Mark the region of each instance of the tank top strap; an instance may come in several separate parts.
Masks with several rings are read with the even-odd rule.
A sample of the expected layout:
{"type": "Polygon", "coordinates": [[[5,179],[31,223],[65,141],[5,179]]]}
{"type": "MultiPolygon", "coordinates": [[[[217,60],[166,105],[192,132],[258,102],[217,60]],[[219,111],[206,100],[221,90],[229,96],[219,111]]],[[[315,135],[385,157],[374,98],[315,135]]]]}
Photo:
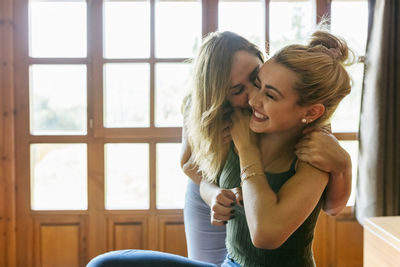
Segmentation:
{"type": "Polygon", "coordinates": [[[296,171],[298,160],[298,159],[296,155],[292,162],[290,167],[289,171],[296,171]]]}

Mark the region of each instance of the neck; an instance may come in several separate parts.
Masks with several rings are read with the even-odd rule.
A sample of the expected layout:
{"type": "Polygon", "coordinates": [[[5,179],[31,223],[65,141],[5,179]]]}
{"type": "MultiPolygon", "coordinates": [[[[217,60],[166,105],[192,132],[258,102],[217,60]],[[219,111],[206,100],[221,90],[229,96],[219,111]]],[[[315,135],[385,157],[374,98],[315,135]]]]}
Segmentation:
{"type": "Polygon", "coordinates": [[[287,165],[291,163],[294,157],[294,147],[301,135],[301,132],[295,132],[297,133],[289,132],[281,132],[279,133],[262,134],[260,140],[260,145],[262,157],[263,164],[266,171],[270,170],[275,171],[286,170],[287,165]]]}

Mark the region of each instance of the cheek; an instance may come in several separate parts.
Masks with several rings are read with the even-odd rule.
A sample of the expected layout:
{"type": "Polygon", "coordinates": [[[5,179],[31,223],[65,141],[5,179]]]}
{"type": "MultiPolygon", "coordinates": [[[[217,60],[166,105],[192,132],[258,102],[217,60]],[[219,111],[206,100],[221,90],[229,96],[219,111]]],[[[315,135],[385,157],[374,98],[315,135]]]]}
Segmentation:
{"type": "Polygon", "coordinates": [[[248,107],[248,99],[247,94],[244,93],[236,96],[230,96],[228,100],[233,107],[245,108],[248,107]]]}

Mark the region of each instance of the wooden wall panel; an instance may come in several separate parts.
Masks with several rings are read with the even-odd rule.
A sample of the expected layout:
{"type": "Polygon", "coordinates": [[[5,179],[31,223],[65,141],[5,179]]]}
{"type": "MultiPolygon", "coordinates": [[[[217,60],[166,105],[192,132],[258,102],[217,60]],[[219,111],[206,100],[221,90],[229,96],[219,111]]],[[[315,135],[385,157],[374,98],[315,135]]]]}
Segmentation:
{"type": "Polygon", "coordinates": [[[334,217],[326,215],[324,212],[321,212],[315,231],[315,236],[313,246],[315,260],[318,267],[363,267],[363,228],[354,217],[352,213],[351,207],[346,207],[342,213],[334,217]]]}
{"type": "Polygon", "coordinates": [[[335,246],[336,262],[335,267],[357,267],[362,266],[363,258],[363,229],[360,224],[356,221],[352,220],[344,220],[342,221],[337,221],[335,230],[336,234],[335,246]]]}
{"type": "Polygon", "coordinates": [[[164,248],[166,252],[167,252],[184,256],[187,256],[187,249],[186,245],[185,236],[184,224],[182,223],[168,223],[166,224],[165,225],[165,238],[164,240],[165,244],[164,248]]]}
{"type": "Polygon", "coordinates": [[[177,217],[173,218],[172,216],[168,218],[159,218],[159,250],[162,251],[175,254],[180,255],[187,257],[187,252],[185,232],[184,225],[182,218],[177,217]]]}
{"type": "Polygon", "coordinates": [[[127,224],[123,223],[124,224],[118,224],[114,225],[114,241],[113,239],[114,246],[113,250],[128,249],[138,249],[143,248],[143,242],[144,236],[142,224],[138,223],[127,224]]]}
{"type": "Polygon", "coordinates": [[[148,238],[149,234],[148,229],[148,220],[145,218],[123,218],[108,218],[108,250],[133,249],[148,249],[148,238]]]}
{"type": "Polygon", "coordinates": [[[80,232],[79,225],[75,224],[76,225],[41,225],[40,230],[40,266],[45,267],[67,267],[80,266],[80,232]]]}
{"type": "Polygon", "coordinates": [[[315,230],[314,234],[313,249],[314,256],[317,267],[325,265],[323,265],[327,258],[327,236],[325,232],[327,228],[327,216],[322,213],[324,212],[322,212],[319,217],[315,230]]]}
{"type": "Polygon", "coordinates": [[[63,215],[47,215],[43,215],[35,216],[33,224],[34,231],[33,236],[33,247],[34,267],[82,267],[86,265],[87,261],[87,250],[86,223],[87,219],[85,216],[75,215],[71,215],[67,216],[63,215]]]}

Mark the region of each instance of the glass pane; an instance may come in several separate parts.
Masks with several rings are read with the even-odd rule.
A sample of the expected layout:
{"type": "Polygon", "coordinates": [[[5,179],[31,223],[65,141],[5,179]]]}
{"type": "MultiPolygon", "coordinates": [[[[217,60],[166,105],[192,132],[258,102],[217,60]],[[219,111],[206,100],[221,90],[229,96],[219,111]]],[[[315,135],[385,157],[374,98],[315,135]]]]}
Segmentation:
{"type": "Polygon", "coordinates": [[[218,14],[219,17],[218,26],[219,31],[232,31],[246,38],[250,41],[258,45],[261,50],[265,52],[265,10],[264,5],[261,0],[241,1],[219,1],[218,14]]]}
{"type": "Polygon", "coordinates": [[[270,55],[272,55],[284,46],[295,43],[300,44],[307,43],[310,32],[314,26],[312,13],[313,9],[312,1],[271,1],[270,3],[270,30],[269,34],[270,48],[270,55]]]}
{"type": "Polygon", "coordinates": [[[87,210],[87,148],[86,144],[31,144],[31,206],[32,210],[87,210]]]}
{"type": "Polygon", "coordinates": [[[150,6],[148,1],[144,0],[106,0],[104,6],[104,53],[106,58],[148,58],[150,55],[150,6]]]}
{"type": "Polygon", "coordinates": [[[163,58],[185,58],[192,57],[201,43],[202,22],[201,17],[201,5],[199,1],[195,0],[182,0],[178,1],[158,0],[155,6],[155,49],[156,57],[163,58]]]}
{"type": "Polygon", "coordinates": [[[76,0],[72,1],[68,0],[30,0],[29,10],[30,10],[29,18],[30,40],[30,55],[33,57],[86,57],[87,53],[87,21],[86,0],[76,0]]]}
{"type": "Polygon", "coordinates": [[[352,162],[352,189],[350,197],[348,201],[347,206],[353,206],[355,202],[355,196],[357,177],[358,156],[358,141],[340,141],[340,145],[350,154],[352,162]]]}
{"type": "Polygon", "coordinates": [[[364,68],[364,63],[359,63],[354,65],[347,67],[347,69],[352,79],[353,83],[352,89],[350,94],[343,99],[339,105],[332,118],[332,132],[358,132],[360,112],[361,99],[362,83],[364,68]]]}
{"type": "Polygon", "coordinates": [[[105,64],[104,71],[104,123],[105,127],[149,127],[149,116],[150,80],[149,73],[150,69],[148,64],[144,63],[121,63],[119,64],[105,64]]]}
{"type": "Polygon", "coordinates": [[[155,73],[156,80],[155,89],[155,108],[156,106],[155,122],[156,126],[164,127],[171,126],[177,127],[182,126],[181,106],[184,95],[188,88],[192,65],[185,63],[160,63],[156,64],[155,73]]]}
{"type": "Polygon", "coordinates": [[[157,167],[156,171],[157,175],[157,209],[182,209],[184,206],[184,201],[187,183],[187,179],[180,167],[180,154],[181,144],[171,143],[166,143],[162,144],[157,144],[157,167]]]}
{"type": "Polygon", "coordinates": [[[358,53],[358,55],[365,55],[366,44],[368,25],[368,0],[346,1],[337,1],[333,0],[331,6],[331,28],[332,32],[341,36],[345,38],[348,43],[348,45],[358,53]],[[355,14],[357,15],[355,19],[355,14]]]}
{"type": "Polygon", "coordinates": [[[149,209],[149,148],[148,144],[124,144],[105,144],[105,205],[106,209],[149,209]]]}
{"type": "Polygon", "coordinates": [[[30,68],[30,113],[31,133],[35,135],[84,135],[87,131],[87,74],[85,65],[32,65],[30,68]]]}

